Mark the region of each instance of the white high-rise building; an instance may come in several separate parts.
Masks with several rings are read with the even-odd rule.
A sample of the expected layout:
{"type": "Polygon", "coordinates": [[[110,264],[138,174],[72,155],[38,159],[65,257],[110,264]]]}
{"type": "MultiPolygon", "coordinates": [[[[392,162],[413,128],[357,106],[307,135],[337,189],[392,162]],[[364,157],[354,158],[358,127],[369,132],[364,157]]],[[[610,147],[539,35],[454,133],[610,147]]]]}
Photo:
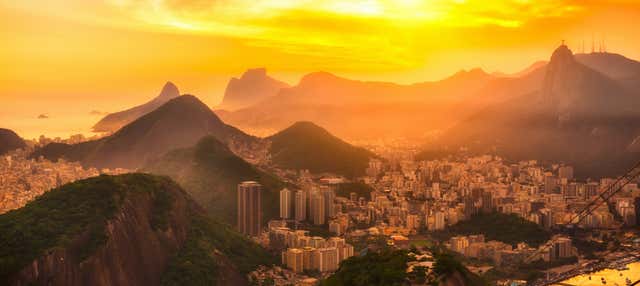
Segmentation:
{"type": "Polygon", "coordinates": [[[238,214],[237,219],[238,227],[238,231],[246,235],[255,236],[259,235],[261,231],[261,218],[262,214],[261,201],[261,193],[262,187],[259,183],[251,181],[241,182],[237,187],[237,210],[238,214]]]}
{"type": "Polygon", "coordinates": [[[288,219],[292,218],[292,212],[293,192],[285,188],[280,191],[280,198],[279,196],[280,202],[280,218],[284,219],[288,219]]]}
{"type": "Polygon", "coordinates": [[[335,198],[335,194],[333,190],[328,187],[324,186],[321,188],[321,192],[324,198],[324,209],[325,219],[327,219],[335,216],[334,202],[335,198]]]}
{"type": "Polygon", "coordinates": [[[313,193],[311,200],[312,214],[312,218],[313,224],[317,225],[321,225],[325,224],[325,218],[326,220],[325,211],[325,197],[320,193],[315,193],[314,195],[313,193]]]}
{"type": "Polygon", "coordinates": [[[298,221],[303,221],[307,219],[307,194],[304,190],[300,190],[296,192],[295,197],[295,220],[298,221]]]}

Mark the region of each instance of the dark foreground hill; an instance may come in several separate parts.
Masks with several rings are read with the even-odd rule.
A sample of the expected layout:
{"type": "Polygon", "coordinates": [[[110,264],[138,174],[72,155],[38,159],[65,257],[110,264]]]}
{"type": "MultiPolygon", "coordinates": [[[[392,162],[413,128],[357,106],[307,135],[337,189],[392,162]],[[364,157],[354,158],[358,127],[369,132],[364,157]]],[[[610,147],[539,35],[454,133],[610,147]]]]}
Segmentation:
{"type": "Polygon", "coordinates": [[[263,205],[263,221],[278,217],[278,191],[286,185],[276,177],[260,170],[232,153],[228,147],[212,136],[207,136],[202,139],[193,147],[174,150],[147,165],[143,170],[155,174],[170,176],[186,189],[190,195],[212,215],[222,218],[227,222],[232,224],[236,222],[235,214],[237,213],[236,194],[237,185],[243,181],[257,181],[263,185],[262,201],[263,205]]]}
{"type": "Polygon", "coordinates": [[[104,168],[122,168],[135,169],[140,167],[149,160],[154,159],[173,149],[193,146],[199,139],[210,134],[225,143],[251,144],[255,139],[239,130],[222,122],[207,106],[194,96],[184,95],[169,101],[157,109],[141,117],[109,136],[101,139],[74,145],[60,144],[50,144],[35,152],[32,156],[36,157],[43,156],[51,161],[63,158],[74,161],[80,161],[83,165],[104,168]]]}
{"type": "Polygon", "coordinates": [[[0,128],[0,155],[1,155],[13,150],[25,147],[26,145],[23,139],[19,137],[16,133],[8,129],[0,128]]]}
{"type": "Polygon", "coordinates": [[[524,242],[535,248],[547,241],[551,238],[551,234],[535,223],[526,220],[516,215],[510,214],[495,213],[481,214],[472,216],[470,220],[462,221],[443,230],[434,233],[432,235],[442,241],[449,240],[451,237],[459,235],[468,235],[483,234],[487,240],[494,240],[503,242],[515,246],[520,242],[524,242]]]}
{"type": "Polygon", "coordinates": [[[114,132],[133,121],[146,114],[154,110],[168,101],[179,96],[180,96],[178,88],[172,82],[167,82],[164,86],[159,95],[150,101],[148,102],[123,111],[112,113],[107,115],[92,127],[94,132],[114,132]]]}
{"type": "Polygon", "coordinates": [[[310,122],[297,122],[288,128],[266,138],[271,143],[269,151],[272,162],[279,167],[286,169],[307,169],[315,173],[327,172],[352,177],[364,175],[370,159],[376,157],[373,153],[345,142],[329,133],[328,131],[310,122]]]}
{"type": "Polygon", "coordinates": [[[481,278],[471,272],[450,254],[438,252],[434,254],[435,260],[432,270],[424,267],[414,267],[412,272],[407,272],[408,263],[415,260],[415,256],[408,255],[408,250],[400,250],[384,249],[378,252],[369,252],[362,256],[354,256],[342,262],[337,272],[321,282],[321,286],[351,286],[426,285],[467,286],[480,286],[485,284],[481,278]],[[430,271],[428,276],[425,271],[430,271]]]}
{"type": "Polygon", "coordinates": [[[101,176],[74,182],[50,191],[19,209],[0,215],[0,284],[7,285],[241,285],[248,284],[244,275],[259,263],[271,263],[271,257],[257,245],[234,231],[227,225],[208,218],[180,187],[168,178],[141,174],[128,174],[117,176],[101,176]]]}

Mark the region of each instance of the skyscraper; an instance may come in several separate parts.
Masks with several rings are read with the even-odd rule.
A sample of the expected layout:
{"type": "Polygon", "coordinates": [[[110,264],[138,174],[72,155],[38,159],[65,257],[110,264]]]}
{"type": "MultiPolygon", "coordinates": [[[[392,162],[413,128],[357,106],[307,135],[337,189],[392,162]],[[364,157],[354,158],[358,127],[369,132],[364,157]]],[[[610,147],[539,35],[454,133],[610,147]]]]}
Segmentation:
{"type": "Polygon", "coordinates": [[[312,216],[313,224],[317,225],[321,225],[325,224],[325,217],[326,219],[325,210],[325,198],[323,194],[319,193],[314,193],[311,198],[312,214],[312,216]]]}
{"type": "Polygon", "coordinates": [[[335,194],[333,190],[328,187],[324,186],[321,190],[322,190],[322,194],[324,198],[324,209],[325,219],[327,219],[335,216],[334,202],[335,198],[335,194]]]}
{"type": "Polygon", "coordinates": [[[306,192],[302,190],[300,190],[296,192],[295,197],[295,220],[298,221],[302,221],[306,220],[307,216],[306,217],[307,211],[307,203],[306,192]]]}
{"type": "Polygon", "coordinates": [[[568,180],[569,181],[573,180],[574,174],[574,172],[573,167],[569,166],[563,166],[558,169],[559,177],[559,178],[563,179],[563,178],[568,180]]]}
{"type": "Polygon", "coordinates": [[[279,196],[280,202],[280,218],[284,219],[288,219],[292,218],[292,209],[293,195],[292,191],[291,191],[286,188],[285,188],[280,191],[280,198],[279,196]]]}
{"type": "Polygon", "coordinates": [[[306,196],[307,202],[307,218],[311,221],[313,220],[314,206],[312,201],[315,195],[320,193],[320,192],[317,188],[313,187],[312,187],[307,190],[306,196]]]}
{"type": "Polygon", "coordinates": [[[487,190],[485,190],[482,194],[482,210],[484,213],[488,213],[492,212],[494,208],[493,203],[493,196],[491,192],[487,190]]]}
{"type": "Polygon", "coordinates": [[[557,186],[557,177],[552,175],[553,174],[545,174],[544,181],[544,187],[545,193],[549,194],[554,193],[557,186]]]}
{"type": "Polygon", "coordinates": [[[261,191],[262,187],[259,183],[252,181],[246,181],[239,184],[237,188],[238,231],[246,235],[255,236],[259,235],[261,230],[261,191]]]}

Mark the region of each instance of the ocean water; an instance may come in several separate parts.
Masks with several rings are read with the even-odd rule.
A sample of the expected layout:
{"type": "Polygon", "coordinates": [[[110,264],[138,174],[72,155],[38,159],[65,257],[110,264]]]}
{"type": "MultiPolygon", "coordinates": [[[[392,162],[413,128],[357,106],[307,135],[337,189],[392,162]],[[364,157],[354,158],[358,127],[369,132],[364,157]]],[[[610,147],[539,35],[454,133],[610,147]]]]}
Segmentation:
{"type": "Polygon", "coordinates": [[[47,114],[49,118],[38,118],[39,114],[14,115],[6,116],[0,115],[0,127],[11,129],[24,139],[36,139],[41,135],[51,138],[59,137],[62,138],[67,138],[72,135],[77,134],[82,134],[88,137],[95,135],[95,133],[91,132],[91,127],[105,115],[91,115],[87,113],[75,113],[71,112],[65,114],[61,113],[53,114],[47,114]]]}
{"type": "Polygon", "coordinates": [[[577,276],[561,282],[563,283],[581,286],[599,286],[606,285],[608,286],[613,285],[626,286],[626,277],[633,282],[640,280],[640,262],[636,262],[628,265],[627,264],[628,270],[621,271],[613,269],[607,269],[599,271],[594,273],[577,276]],[[602,284],[602,278],[606,279],[606,284],[602,284]],[[591,280],[588,278],[591,277],[591,280]]]}

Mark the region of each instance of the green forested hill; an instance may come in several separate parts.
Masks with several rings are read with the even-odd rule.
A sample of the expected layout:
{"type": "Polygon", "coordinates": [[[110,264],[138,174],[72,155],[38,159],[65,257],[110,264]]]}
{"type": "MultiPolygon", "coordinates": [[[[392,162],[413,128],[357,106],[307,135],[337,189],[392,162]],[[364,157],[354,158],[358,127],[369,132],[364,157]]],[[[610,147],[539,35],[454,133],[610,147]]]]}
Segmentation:
{"type": "Polygon", "coordinates": [[[234,154],[221,142],[213,136],[203,137],[194,147],[171,151],[159,159],[146,166],[143,170],[154,174],[167,175],[175,180],[188,191],[191,196],[213,216],[223,218],[227,223],[235,224],[237,208],[237,184],[243,181],[252,180],[263,184],[263,221],[277,217],[279,205],[278,198],[279,192],[286,184],[273,175],[263,172],[234,154]]]}
{"type": "Polygon", "coordinates": [[[190,285],[223,285],[230,281],[236,285],[246,284],[246,274],[260,264],[271,264],[274,260],[265,250],[227,225],[207,216],[193,200],[171,178],[140,174],[127,174],[116,176],[100,176],[70,183],[46,193],[22,208],[0,215],[0,285],[114,285],[184,285],[185,280],[190,285]]]}
{"type": "Polygon", "coordinates": [[[364,175],[370,159],[375,157],[374,154],[362,148],[356,147],[334,136],[324,129],[310,122],[297,122],[290,127],[275,134],[267,138],[271,143],[269,153],[274,164],[286,169],[307,169],[315,173],[320,173],[325,172],[334,173],[348,177],[354,177],[364,175]]]}
{"type": "Polygon", "coordinates": [[[435,236],[445,240],[456,235],[461,235],[484,234],[486,240],[495,240],[514,245],[520,242],[525,242],[532,246],[536,247],[550,239],[551,234],[538,225],[513,214],[492,213],[488,214],[480,214],[473,216],[470,220],[462,221],[445,229],[446,230],[434,233],[435,236]]]}

